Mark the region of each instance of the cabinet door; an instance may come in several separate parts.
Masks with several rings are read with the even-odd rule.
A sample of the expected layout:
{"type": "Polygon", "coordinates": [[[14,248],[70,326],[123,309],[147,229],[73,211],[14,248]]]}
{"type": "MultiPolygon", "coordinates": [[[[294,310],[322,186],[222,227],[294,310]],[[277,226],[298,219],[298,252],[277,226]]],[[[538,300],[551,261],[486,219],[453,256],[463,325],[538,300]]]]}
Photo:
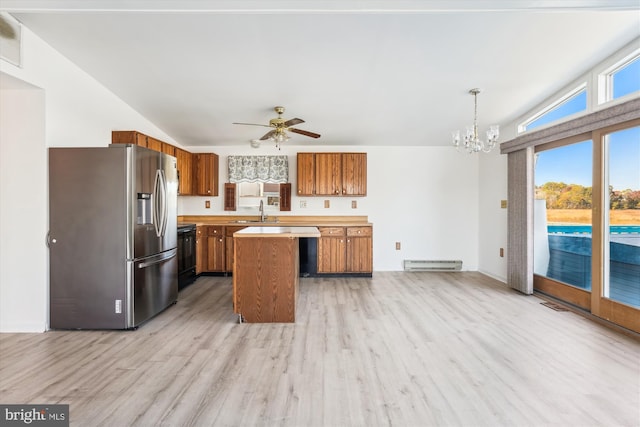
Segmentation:
{"type": "Polygon", "coordinates": [[[236,211],[236,183],[224,183],[224,211],[236,211]]]}
{"type": "Polygon", "coordinates": [[[226,267],[225,258],[225,244],[224,227],[218,226],[208,226],[207,247],[207,271],[214,272],[224,272],[226,267]]]}
{"type": "Polygon", "coordinates": [[[281,183],[279,187],[280,191],[280,211],[291,211],[291,183],[281,183]]]}
{"type": "Polygon", "coordinates": [[[342,158],[342,194],[345,195],[366,196],[367,188],[367,158],[366,153],[343,153],[342,158]]]}
{"type": "Polygon", "coordinates": [[[162,152],[163,146],[163,142],[154,138],[150,137],[147,137],[147,148],[151,149],[155,151],[162,152]]]}
{"type": "Polygon", "coordinates": [[[321,236],[318,240],[318,248],[317,269],[318,273],[341,273],[346,271],[346,261],[345,257],[346,245],[345,227],[318,227],[321,236]]]}
{"type": "Polygon", "coordinates": [[[176,152],[177,148],[174,146],[170,144],[162,142],[162,152],[169,155],[176,157],[176,152]]]}
{"type": "Polygon", "coordinates": [[[207,226],[196,226],[196,274],[200,274],[201,272],[206,271],[207,257],[207,226]]]}
{"type": "Polygon", "coordinates": [[[318,239],[318,262],[317,269],[318,273],[342,273],[346,271],[345,248],[345,237],[322,237],[318,239]]]}
{"type": "Polygon", "coordinates": [[[342,171],[341,164],[341,153],[315,153],[315,195],[332,195],[336,196],[341,194],[342,188],[342,183],[341,175],[342,171]]]}
{"type": "Polygon", "coordinates": [[[194,155],[195,157],[195,170],[194,179],[196,183],[196,194],[203,196],[218,196],[218,156],[213,153],[199,153],[194,155]]]}
{"type": "Polygon", "coordinates": [[[368,273],[372,272],[372,237],[352,237],[348,236],[346,246],[346,272],[357,272],[368,273]]]}
{"type": "Polygon", "coordinates": [[[194,190],[192,177],[193,175],[192,154],[189,152],[176,147],[176,154],[179,182],[179,195],[192,195],[194,190]]]}
{"type": "Polygon", "coordinates": [[[297,194],[301,196],[310,196],[315,194],[315,158],[314,153],[297,153],[297,194]]]}

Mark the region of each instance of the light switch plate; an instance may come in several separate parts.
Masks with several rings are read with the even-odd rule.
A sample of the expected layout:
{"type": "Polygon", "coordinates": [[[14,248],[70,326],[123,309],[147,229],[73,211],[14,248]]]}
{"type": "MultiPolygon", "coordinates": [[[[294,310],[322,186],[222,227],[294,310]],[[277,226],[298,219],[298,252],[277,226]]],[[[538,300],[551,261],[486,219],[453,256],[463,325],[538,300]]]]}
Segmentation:
{"type": "Polygon", "coordinates": [[[506,209],[507,207],[507,200],[501,200],[501,208],[506,209]]]}

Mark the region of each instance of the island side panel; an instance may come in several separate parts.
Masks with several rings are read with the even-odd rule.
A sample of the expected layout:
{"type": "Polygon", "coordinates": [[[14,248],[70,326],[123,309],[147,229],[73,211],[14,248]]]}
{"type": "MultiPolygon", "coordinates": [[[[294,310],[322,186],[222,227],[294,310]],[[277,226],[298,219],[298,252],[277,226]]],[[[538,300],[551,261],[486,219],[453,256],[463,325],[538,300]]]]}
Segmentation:
{"type": "Polygon", "coordinates": [[[245,322],[251,323],[290,322],[295,322],[295,308],[298,291],[299,255],[298,238],[292,237],[234,237],[234,243],[235,261],[233,274],[234,290],[234,311],[242,316],[245,322]]]}

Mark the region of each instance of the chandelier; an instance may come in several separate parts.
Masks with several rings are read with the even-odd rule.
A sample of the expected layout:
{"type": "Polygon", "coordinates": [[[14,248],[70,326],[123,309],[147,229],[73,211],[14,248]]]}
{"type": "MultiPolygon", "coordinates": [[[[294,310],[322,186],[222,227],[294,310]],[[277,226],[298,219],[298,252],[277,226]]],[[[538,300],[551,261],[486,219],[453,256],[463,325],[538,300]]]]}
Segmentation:
{"type": "Polygon", "coordinates": [[[497,141],[499,137],[499,125],[491,125],[486,133],[487,138],[486,142],[482,141],[478,136],[477,113],[477,96],[480,92],[479,88],[474,88],[468,91],[469,93],[474,96],[474,119],[473,126],[467,126],[464,137],[461,141],[461,134],[459,130],[452,132],[453,144],[458,150],[461,147],[465,149],[468,153],[483,152],[487,153],[497,146],[497,141]]]}

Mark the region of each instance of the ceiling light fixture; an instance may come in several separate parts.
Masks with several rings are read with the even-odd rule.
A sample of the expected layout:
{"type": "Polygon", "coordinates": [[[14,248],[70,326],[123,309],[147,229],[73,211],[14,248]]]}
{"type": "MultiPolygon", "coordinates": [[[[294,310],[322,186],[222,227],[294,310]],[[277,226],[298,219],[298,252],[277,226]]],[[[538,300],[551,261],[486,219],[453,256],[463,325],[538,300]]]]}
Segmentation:
{"type": "Polygon", "coordinates": [[[459,130],[452,132],[453,144],[458,150],[462,146],[468,153],[483,152],[487,153],[497,146],[497,141],[499,137],[499,125],[491,125],[486,133],[487,141],[485,142],[480,139],[478,135],[477,114],[477,96],[480,92],[479,88],[474,88],[468,91],[469,93],[474,96],[474,119],[473,126],[467,126],[463,141],[461,141],[461,135],[459,130]]]}
{"type": "Polygon", "coordinates": [[[286,141],[290,139],[286,133],[285,129],[281,127],[277,127],[274,132],[268,139],[274,142],[275,142],[275,145],[280,151],[281,147],[281,143],[286,141]]]}

